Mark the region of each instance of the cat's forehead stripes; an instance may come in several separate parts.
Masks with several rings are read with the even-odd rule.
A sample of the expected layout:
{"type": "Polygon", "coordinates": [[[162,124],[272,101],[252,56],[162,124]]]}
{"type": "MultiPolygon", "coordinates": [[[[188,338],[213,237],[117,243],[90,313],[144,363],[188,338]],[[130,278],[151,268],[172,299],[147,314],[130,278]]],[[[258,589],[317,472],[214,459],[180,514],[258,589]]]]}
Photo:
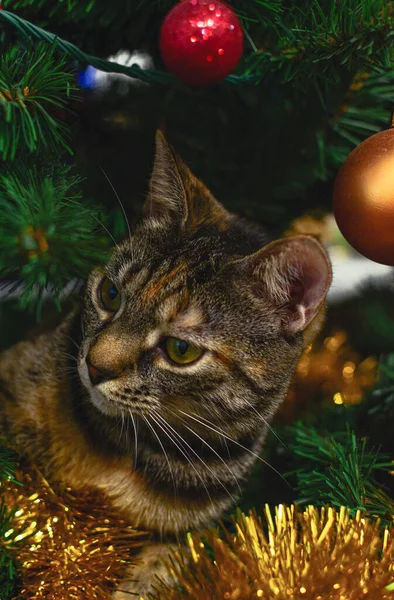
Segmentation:
{"type": "Polygon", "coordinates": [[[158,310],[158,315],[160,320],[167,325],[184,330],[199,330],[206,322],[206,316],[200,307],[199,307],[192,303],[191,297],[188,291],[185,289],[181,295],[175,294],[169,297],[165,300],[161,304],[158,310]]]}
{"type": "Polygon", "coordinates": [[[177,325],[188,329],[197,329],[203,325],[206,321],[206,317],[200,307],[191,305],[186,311],[181,314],[177,320],[177,325]]]}
{"type": "Polygon", "coordinates": [[[161,273],[157,278],[152,281],[150,281],[141,294],[141,299],[143,303],[149,303],[160,295],[160,292],[172,284],[177,280],[183,275],[187,273],[187,265],[184,261],[174,266],[169,272],[161,273]]]}
{"type": "Polygon", "coordinates": [[[172,293],[164,299],[163,299],[158,308],[158,315],[161,321],[170,324],[175,320],[177,316],[185,312],[189,306],[190,302],[190,294],[186,287],[183,290],[177,293],[172,293]]]}
{"type": "Polygon", "coordinates": [[[130,281],[135,279],[136,276],[140,276],[146,274],[147,270],[145,267],[136,268],[136,266],[131,257],[127,255],[123,256],[117,249],[112,256],[111,259],[107,265],[105,270],[108,277],[112,280],[126,284],[130,281]]]}

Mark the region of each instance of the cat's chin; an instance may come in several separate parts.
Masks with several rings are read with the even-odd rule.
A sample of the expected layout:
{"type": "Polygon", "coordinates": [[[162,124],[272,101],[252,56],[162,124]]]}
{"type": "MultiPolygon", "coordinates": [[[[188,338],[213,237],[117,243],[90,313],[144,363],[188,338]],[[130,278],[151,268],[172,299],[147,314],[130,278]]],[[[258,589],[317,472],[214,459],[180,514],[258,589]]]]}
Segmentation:
{"type": "Polygon", "coordinates": [[[90,389],[92,390],[88,390],[90,399],[96,408],[102,413],[107,416],[115,417],[117,416],[121,416],[122,412],[115,402],[108,400],[105,396],[95,389],[90,389]]]}
{"type": "Polygon", "coordinates": [[[91,388],[87,390],[89,395],[89,398],[93,405],[104,415],[112,417],[121,416],[121,411],[119,407],[113,402],[109,400],[102,394],[97,390],[91,387],[91,388]]]}

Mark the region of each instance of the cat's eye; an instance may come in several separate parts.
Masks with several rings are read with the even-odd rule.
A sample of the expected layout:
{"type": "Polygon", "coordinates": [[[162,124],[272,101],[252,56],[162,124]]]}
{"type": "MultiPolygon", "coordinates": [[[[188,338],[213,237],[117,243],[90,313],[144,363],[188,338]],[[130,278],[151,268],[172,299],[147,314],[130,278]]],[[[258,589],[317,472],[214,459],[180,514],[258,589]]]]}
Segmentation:
{"type": "Polygon", "coordinates": [[[198,360],[204,352],[203,349],[195,345],[180,339],[169,337],[164,340],[164,349],[171,361],[177,364],[182,365],[190,364],[198,360]]]}
{"type": "Polygon", "coordinates": [[[101,286],[100,291],[100,299],[103,306],[106,310],[110,312],[115,313],[119,310],[121,303],[121,295],[120,293],[112,281],[107,278],[105,278],[101,286]]]}

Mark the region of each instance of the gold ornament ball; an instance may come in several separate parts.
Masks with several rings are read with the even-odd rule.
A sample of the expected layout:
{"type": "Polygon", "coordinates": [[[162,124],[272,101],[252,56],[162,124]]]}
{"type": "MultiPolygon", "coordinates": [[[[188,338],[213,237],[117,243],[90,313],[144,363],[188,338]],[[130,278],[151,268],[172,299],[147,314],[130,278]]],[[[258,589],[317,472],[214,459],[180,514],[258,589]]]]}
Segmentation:
{"type": "Polygon", "coordinates": [[[334,213],[339,228],[346,239],[359,253],[374,261],[387,265],[394,266],[394,128],[375,134],[360,144],[348,157],[341,168],[336,179],[334,189],[334,213]]]}

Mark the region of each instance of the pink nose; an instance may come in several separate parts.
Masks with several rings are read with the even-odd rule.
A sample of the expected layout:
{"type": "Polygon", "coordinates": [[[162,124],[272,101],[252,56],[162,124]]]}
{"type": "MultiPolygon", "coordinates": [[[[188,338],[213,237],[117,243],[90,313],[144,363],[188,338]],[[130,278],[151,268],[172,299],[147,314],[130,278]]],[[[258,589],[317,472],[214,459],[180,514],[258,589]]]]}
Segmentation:
{"type": "Polygon", "coordinates": [[[97,368],[88,361],[87,362],[87,366],[90,379],[93,385],[96,385],[104,381],[112,379],[117,376],[116,374],[97,368]]]}

